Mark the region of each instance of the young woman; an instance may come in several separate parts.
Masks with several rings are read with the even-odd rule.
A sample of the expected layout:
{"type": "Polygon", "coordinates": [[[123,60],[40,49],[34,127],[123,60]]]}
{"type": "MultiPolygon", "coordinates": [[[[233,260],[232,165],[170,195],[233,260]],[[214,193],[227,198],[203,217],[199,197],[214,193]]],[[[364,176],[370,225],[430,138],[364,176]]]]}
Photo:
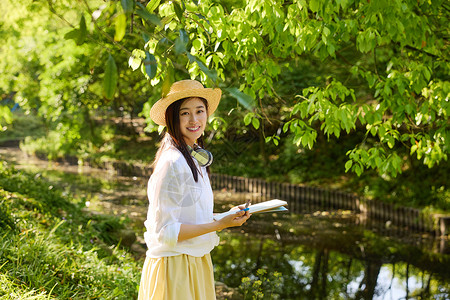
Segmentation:
{"type": "Polygon", "coordinates": [[[209,179],[209,166],[213,156],[203,148],[202,136],[206,126],[208,116],[216,110],[221,96],[221,90],[205,88],[200,82],[192,80],[183,80],[174,83],[166,97],[159,100],[151,109],[150,116],[155,123],[166,126],[166,132],[155,158],[153,173],[148,184],[148,192],[149,204],[144,237],[148,248],[142,274],[138,300],[161,299],[181,299],[204,300],[215,299],[213,268],[209,252],[218,244],[219,239],[215,232],[228,227],[241,226],[251,215],[247,212],[241,211],[217,221],[213,220],[213,194],[209,179]]]}

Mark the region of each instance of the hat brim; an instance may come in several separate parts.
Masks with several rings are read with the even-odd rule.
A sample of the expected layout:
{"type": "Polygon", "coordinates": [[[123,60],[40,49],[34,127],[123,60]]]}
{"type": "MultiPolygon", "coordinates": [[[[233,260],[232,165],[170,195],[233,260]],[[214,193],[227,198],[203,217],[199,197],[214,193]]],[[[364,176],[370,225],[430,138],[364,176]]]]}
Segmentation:
{"type": "Polygon", "coordinates": [[[166,97],[159,100],[153,105],[150,111],[150,117],[155,123],[159,125],[166,126],[165,113],[167,108],[173,103],[178,100],[191,97],[197,97],[204,98],[208,103],[208,115],[212,115],[218,107],[220,100],[222,92],[219,88],[212,89],[210,88],[203,88],[199,89],[193,89],[185,90],[171,94],[166,97]]]}

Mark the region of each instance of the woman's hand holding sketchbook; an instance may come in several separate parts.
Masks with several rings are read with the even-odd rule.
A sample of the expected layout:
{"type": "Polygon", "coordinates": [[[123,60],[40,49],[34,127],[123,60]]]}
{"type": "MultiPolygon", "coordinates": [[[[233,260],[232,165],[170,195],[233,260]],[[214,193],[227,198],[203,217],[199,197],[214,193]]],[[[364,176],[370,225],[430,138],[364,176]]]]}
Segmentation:
{"type": "MultiPolygon", "coordinates": [[[[280,212],[287,211],[287,208],[283,207],[288,204],[287,203],[286,201],[277,199],[273,199],[275,200],[271,200],[263,202],[248,206],[249,207],[244,210],[248,209],[249,213],[254,214],[254,213],[275,212],[280,212]]],[[[218,221],[219,220],[226,216],[231,214],[235,214],[238,210],[231,210],[223,213],[215,214],[214,216],[214,220],[218,221]]],[[[243,204],[239,206],[245,206],[245,204],[243,204]]]]}

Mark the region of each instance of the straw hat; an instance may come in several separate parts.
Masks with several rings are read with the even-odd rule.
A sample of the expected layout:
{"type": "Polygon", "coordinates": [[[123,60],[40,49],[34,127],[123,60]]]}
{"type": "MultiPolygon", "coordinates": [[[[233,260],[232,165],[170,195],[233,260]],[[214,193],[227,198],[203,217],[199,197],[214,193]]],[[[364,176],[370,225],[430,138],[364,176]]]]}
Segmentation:
{"type": "Polygon", "coordinates": [[[199,82],[195,80],[181,80],[173,83],[166,97],[162,98],[155,103],[152,107],[150,113],[150,117],[155,123],[159,125],[166,126],[165,116],[165,112],[169,105],[180,99],[191,97],[197,97],[204,98],[208,103],[208,115],[212,115],[217,108],[220,101],[221,96],[222,92],[219,88],[212,89],[210,88],[206,88],[199,82]]]}

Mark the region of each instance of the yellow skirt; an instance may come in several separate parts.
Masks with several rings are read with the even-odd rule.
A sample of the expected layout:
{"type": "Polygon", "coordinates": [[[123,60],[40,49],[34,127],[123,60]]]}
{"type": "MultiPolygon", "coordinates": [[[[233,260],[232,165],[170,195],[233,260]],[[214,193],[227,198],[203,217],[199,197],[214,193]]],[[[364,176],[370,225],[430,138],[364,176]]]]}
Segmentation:
{"type": "Polygon", "coordinates": [[[184,254],[180,255],[158,258],[151,258],[147,257],[144,263],[140,285],[138,300],[197,300],[203,300],[216,299],[215,292],[213,268],[210,254],[207,254],[202,257],[197,257],[184,254]]]}

